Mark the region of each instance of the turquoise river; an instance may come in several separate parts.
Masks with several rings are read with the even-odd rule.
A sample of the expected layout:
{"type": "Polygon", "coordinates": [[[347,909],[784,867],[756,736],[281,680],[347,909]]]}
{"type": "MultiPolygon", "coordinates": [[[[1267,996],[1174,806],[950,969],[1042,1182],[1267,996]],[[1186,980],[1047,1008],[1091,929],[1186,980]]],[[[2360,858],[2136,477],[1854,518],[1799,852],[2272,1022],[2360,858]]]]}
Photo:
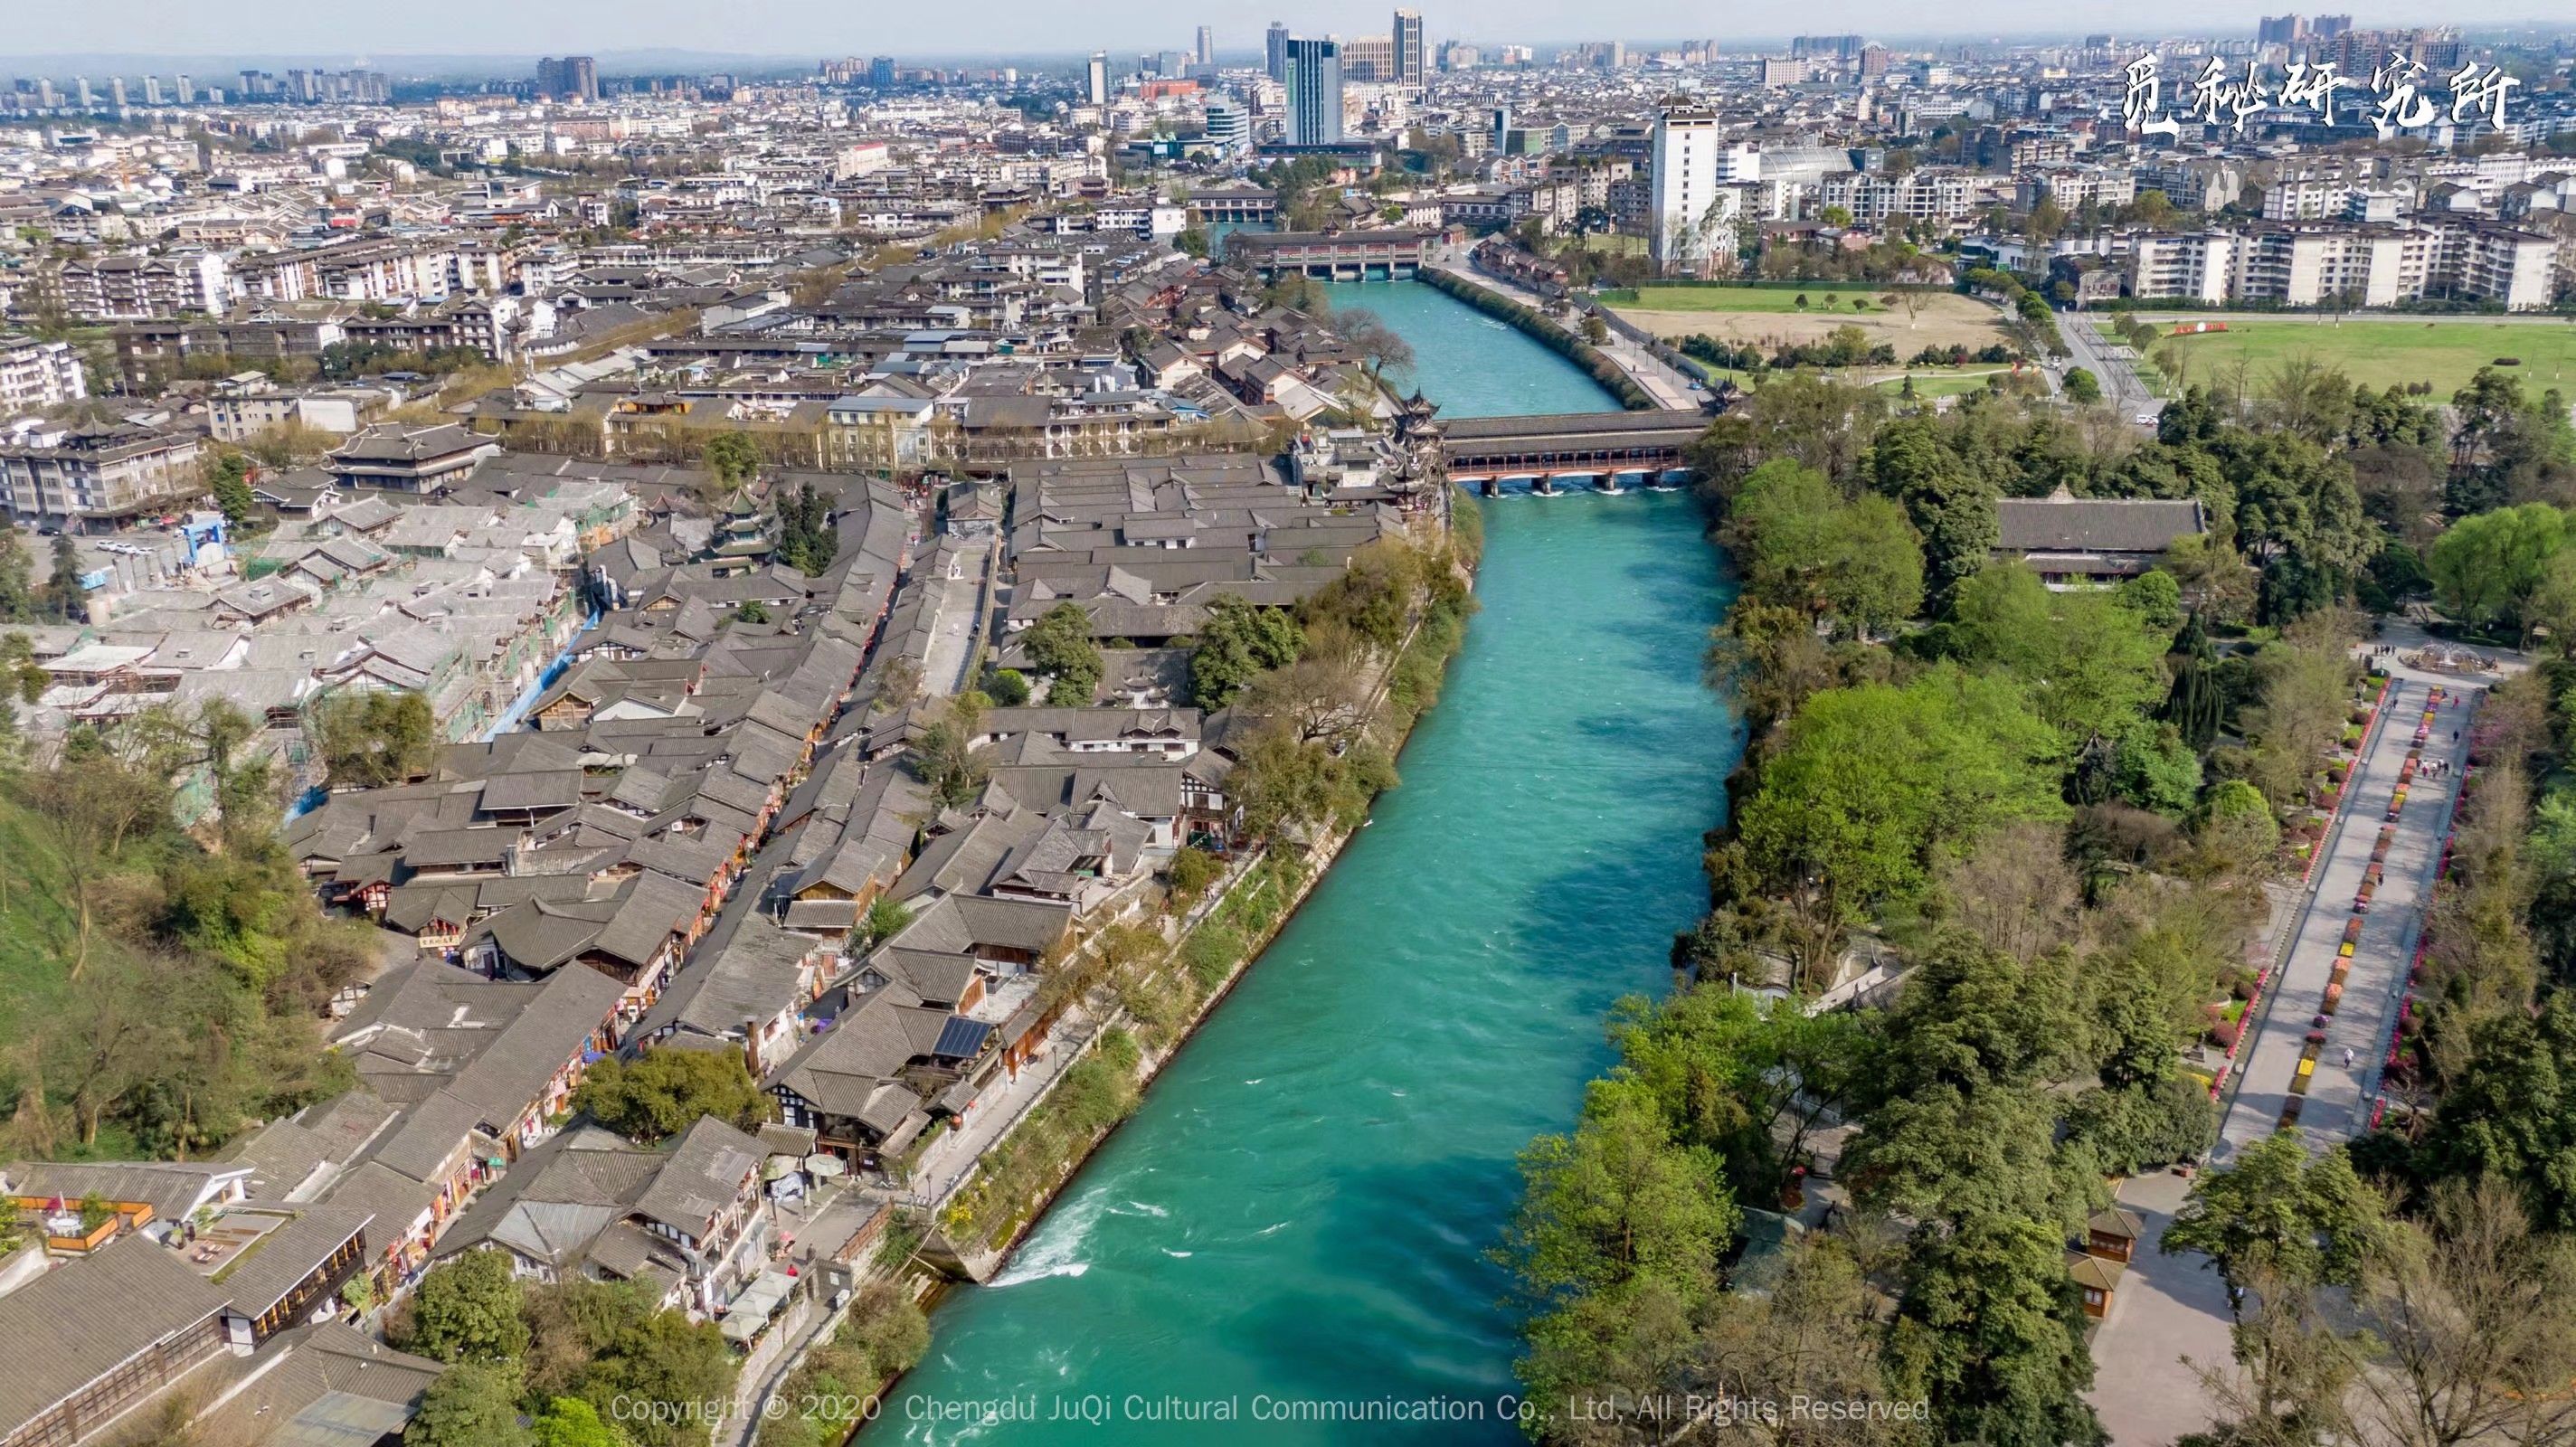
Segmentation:
{"type": "MultiPolygon", "coordinates": [[[[1481,608],[1440,700],[1399,760],[1403,778],[1292,923],[1078,1177],[992,1285],[954,1293],[936,1314],[931,1356],[898,1386],[863,1443],[1508,1443],[1517,1326],[1490,1251],[1517,1196],[1516,1153],[1534,1134],[1569,1125],[1584,1082],[1606,1063],[1602,1016],[1618,995],[1666,989],[1669,938],[1705,908],[1698,839],[1718,817],[1739,741],[1734,722],[1698,681],[1698,657],[1730,593],[1686,495],[1633,492],[1487,501],[1481,608]],[[1391,1425],[1310,1418],[1383,1403],[1432,1404],[1444,1420],[1391,1425]],[[1231,1407],[1233,1422],[1192,1419],[1231,1407]]],[[[1335,286],[1334,305],[1371,307],[1410,341],[1424,392],[1457,417],[1601,409],[1610,400],[1554,354],[1420,283],[1335,286]]]]}

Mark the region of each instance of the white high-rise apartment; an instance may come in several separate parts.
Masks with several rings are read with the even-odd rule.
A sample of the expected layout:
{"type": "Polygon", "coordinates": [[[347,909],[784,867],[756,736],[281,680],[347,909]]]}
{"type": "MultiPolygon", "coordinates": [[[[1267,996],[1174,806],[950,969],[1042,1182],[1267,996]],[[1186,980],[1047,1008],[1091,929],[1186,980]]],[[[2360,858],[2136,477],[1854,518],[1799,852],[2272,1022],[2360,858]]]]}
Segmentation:
{"type": "Polygon", "coordinates": [[[1650,244],[1652,259],[1664,267],[1691,265],[1704,258],[1708,249],[1700,225],[1707,210],[1719,200],[1719,157],[1724,150],[1718,118],[1713,112],[1675,108],[1661,114],[1654,135],[1652,153],[1652,191],[1653,227],[1650,244]]]}

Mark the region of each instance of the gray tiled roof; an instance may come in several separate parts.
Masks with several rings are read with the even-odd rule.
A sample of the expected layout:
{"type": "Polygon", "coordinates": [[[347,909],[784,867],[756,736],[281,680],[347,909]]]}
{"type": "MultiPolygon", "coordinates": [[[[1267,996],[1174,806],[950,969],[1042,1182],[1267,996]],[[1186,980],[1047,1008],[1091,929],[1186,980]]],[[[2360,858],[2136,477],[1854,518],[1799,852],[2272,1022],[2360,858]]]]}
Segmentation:
{"type": "Polygon", "coordinates": [[[128,1235],[90,1256],[47,1272],[0,1300],[0,1340],[10,1344],[10,1369],[0,1373],[0,1438],[139,1351],[216,1313],[228,1295],[198,1275],[180,1256],[142,1235],[128,1235]]]}
{"type": "Polygon", "coordinates": [[[2006,499],[1998,502],[1999,549],[2018,552],[2161,552],[2178,537],[2205,531],[2201,505],[2196,499],[2006,499]]]}

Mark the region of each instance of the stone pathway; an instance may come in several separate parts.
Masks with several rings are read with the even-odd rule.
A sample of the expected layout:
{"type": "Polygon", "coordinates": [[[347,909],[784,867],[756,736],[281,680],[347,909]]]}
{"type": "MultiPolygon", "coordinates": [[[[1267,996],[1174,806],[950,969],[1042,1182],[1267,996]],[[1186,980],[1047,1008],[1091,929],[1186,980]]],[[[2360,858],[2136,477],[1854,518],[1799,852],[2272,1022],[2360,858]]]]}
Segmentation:
{"type": "MultiPolygon", "coordinates": [[[[2321,1150],[2369,1129],[2370,1107],[2457,798],[2470,723],[2487,681],[2423,674],[2399,664],[2356,774],[2348,781],[2345,813],[2322,862],[2231,1083],[2212,1166],[2277,1129],[2302,1052],[2338,963],[2353,904],[2383,827],[2393,827],[2382,877],[2355,943],[2354,954],[2304,1101],[2299,1125],[2312,1147],[2321,1150]],[[2444,692],[2423,747],[2423,764],[2448,763],[2450,774],[2417,773],[2395,825],[2385,815],[2435,688],[2444,692]]],[[[2167,1173],[2125,1182],[2118,1199],[2146,1225],[2140,1248],[2092,1345],[2098,1379],[2089,1396],[2115,1444],[2158,1447],[2209,1425],[2213,1406],[2192,1362],[2214,1367],[2231,1361],[2228,1297],[2212,1262],[2198,1254],[2164,1257],[2157,1243],[2190,1189],[2186,1179],[2167,1173]]]]}
{"type": "Polygon", "coordinates": [[[2187,1434],[2205,1430],[2213,1420],[2212,1406],[2193,1363],[2222,1365],[2233,1359],[2226,1289],[2210,1259],[2196,1254],[2165,1256],[2159,1250],[2162,1234],[2189,1193],[2190,1181],[2169,1171],[2125,1181],[2116,1199],[2139,1217],[2146,1230],[2093,1343],[2097,1382],[2087,1394],[2117,1447],[2162,1447],[2187,1434]]]}
{"type": "Polygon", "coordinates": [[[2373,1091],[2432,887],[2465,759],[2468,722],[2484,687],[2473,681],[2448,681],[2423,752],[2423,765],[2449,764],[2448,774],[2419,773],[2408,788],[2406,805],[2393,825],[2385,818],[2435,683],[2402,673],[2393,680],[2362,766],[2349,782],[2348,810],[2316,875],[2316,889],[2261,1007],[2261,1016],[2241,1055],[2212,1162],[2218,1165],[2275,1130],[2290,1099],[2305,1043],[2325,1003],[2360,888],[2383,828],[2391,830],[2382,882],[2361,925],[2338,1006],[2324,1024],[2324,1038],[2298,1122],[2316,1148],[2339,1143],[2369,1126],[2368,1091],[2373,1091]]]}

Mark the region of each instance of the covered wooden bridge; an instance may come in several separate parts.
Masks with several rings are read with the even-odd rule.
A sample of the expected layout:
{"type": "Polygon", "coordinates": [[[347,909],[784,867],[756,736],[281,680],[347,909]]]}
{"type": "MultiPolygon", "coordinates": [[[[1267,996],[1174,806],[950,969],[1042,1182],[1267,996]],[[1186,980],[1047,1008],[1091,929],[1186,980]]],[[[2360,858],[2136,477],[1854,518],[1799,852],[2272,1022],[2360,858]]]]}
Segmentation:
{"type": "Polygon", "coordinates": [[[1605,480],[1622,474],[1644,474],[1653,479],[1684,467],[1683,449],[1706,429],[1709,416],[1696,408],[1508,417],[1445,419],[1439,424],[1448,474],[1453,481],[1478,484],[1490,496],[1506,478],[1527,478],[1544,491],[1559,479],[1578,476],[1605,480]]]}

